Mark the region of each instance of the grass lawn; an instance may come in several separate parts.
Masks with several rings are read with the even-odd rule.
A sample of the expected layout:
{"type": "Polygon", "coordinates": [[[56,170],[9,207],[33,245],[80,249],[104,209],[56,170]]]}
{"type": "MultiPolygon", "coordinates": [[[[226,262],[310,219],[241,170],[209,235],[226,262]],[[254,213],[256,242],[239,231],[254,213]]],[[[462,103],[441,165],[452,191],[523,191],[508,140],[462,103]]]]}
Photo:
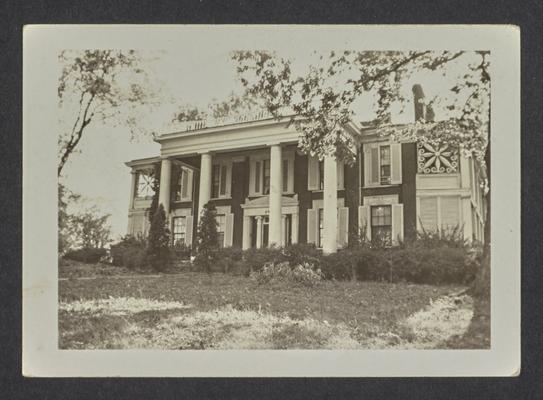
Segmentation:
{"type": "Polygon", "coordinates": [[[443,297],[463,289],[459,287],[367,282],[346,282],[324,281],[313,288],[285,283],[259,285],[250,278],[221,274],[186,273],[137,275],[122,271],[117,275],[114,267],[97,267],[78,264],[71,270],[69,265],[61,267],[59,285],[59,347],[65,349],[137,348],[188,349],[261,349],[330,348],[441,348],[455,331],[461,336],[471,319],[471,297],[443,297]]]}

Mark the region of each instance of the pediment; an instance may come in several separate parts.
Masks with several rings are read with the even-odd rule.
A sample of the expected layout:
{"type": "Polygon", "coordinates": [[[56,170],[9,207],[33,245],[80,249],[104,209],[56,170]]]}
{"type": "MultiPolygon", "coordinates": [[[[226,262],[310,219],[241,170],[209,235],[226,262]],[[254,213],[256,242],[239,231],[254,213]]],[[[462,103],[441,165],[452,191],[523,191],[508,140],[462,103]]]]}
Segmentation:
{"type": "MultiPolygon", "coordinates": [[[[252,199],[247,198],[244,204],[241,205],[242,208],[267,208],[269,205],[269,196],[263,196],[252,199]]],[[[282,196],[282,207],[289,206],[298,206],[298,199],[296,195],[292,197],[286,196],[282,196]]]]}

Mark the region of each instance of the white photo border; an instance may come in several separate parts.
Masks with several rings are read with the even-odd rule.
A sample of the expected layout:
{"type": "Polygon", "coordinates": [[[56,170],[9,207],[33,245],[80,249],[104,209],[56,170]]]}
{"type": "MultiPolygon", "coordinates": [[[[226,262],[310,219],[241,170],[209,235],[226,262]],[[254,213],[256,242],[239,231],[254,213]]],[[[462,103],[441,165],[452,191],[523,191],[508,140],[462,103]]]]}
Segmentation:
{"type": "Polygon", "coordinates": [[[23,38],[23,375],[30,377],[294,377],[495,376],[517,376],[520,371],[520,113],[520,31],[518,27],[501,25],[234,25],[30,25],[24,27],[23,38]],[[318,45],[318,49],[411,50],[490,50],[492,75],[491,102],[492,205],[491,350],[279,350],[254,351],[184,350],[58,350],[57,158],[57,87],[60,70],[57,54],[63,49],[111,48],[169,50],[195,40],[202,46],[211,45],[225,49],[274,49],[274,44],[287,40],[294,46],[318,45]]]}

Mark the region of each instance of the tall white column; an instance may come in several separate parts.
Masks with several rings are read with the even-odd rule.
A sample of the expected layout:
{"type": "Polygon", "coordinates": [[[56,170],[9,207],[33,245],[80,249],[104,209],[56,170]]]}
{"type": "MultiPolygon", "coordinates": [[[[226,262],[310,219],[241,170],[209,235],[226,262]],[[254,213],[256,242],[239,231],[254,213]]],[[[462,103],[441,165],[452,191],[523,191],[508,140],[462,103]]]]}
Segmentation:
{"type": "Polygon", "coordinates": [[[298,226],[299,222],[298,213],[293,213],[291,217],[291,238],[292,244],[297,244],[298,242],[298,226]]]}
{"type": "Polygon", "coordinates": [[[131,173],[131,180],[130,193],[129,206],[129,210],[132,210],[134,207],[134,201],[137,194],[137,187],[136,189],[137,181],[137,171],[132,170],[131,173]]]}
{"type": "Polygon", "coordinates": [[[256,216],[257,223],[256,242],[256,248],[258,249],[262,247],[262,243],[263,223],[263,218],[260,216],[256,216]]]}
{"type": "Polygon", "coordinates": [[[210,153],[202,153],[201,158],[200,172],[199,189],[198,218],[200,218],[203,209],[205,204],[210,200],[211,196],[211,191],[212,157],[210,153]]]}
{"type": "Polygon", "coordinates": [[[328,254],[337,252],[337,227],[338,223],[337,216],[337,162],[334,156],[326,156],[324,160],[324,182],[323,205],[323,253],[328,254]]]}
{"type": "Polygon", "coordinates": [[[247,216],[244,216],[243,223],[243,234],[242,249],[245,250],[249,249],[251,246],[251,227],[252,229],[251,217],[247,216]]]}
{"type": "Polygon", "coordinates": [[[286,246],[287,238],[287,217],[284,213],[282,216],[281,228],[282,226],[281,241],[281,245],[282,247],[286,246]]]}
{"type": "Polygon", "coordinates": [[[160,182],[159,197],[159,204],[163,205],[166,215],[168,215],[170,211],[170,194],[171,172],[171,161],[168,159],[162,159],[161,166],[160,182]]]}
{"type": "Polygon", "coordinates": [[[282,214],[282,188],[283,184],[282,163],[282,150],[280,145],[272,145],[270,149],[270,185],[269,208],[269,244],[271,245],[280,246],[282,242],[282,228],[281,224],[282,220],[281,216],[282,214]]]}

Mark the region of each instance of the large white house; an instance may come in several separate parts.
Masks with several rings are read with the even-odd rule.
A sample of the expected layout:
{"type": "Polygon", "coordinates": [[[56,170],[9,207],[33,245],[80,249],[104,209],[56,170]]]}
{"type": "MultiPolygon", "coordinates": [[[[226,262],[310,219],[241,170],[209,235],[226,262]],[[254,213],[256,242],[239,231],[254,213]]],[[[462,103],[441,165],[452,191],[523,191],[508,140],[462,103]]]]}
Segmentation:
{"type": "MultiPolygon", "coordinates": [[[[129,212],[128,234],[135,235],[148,231],[148,212],[153,194],[154,178],[160,179],[159,200],[169,217],[173,241],[192,246],[200,213],[205,203],[212,202],[216,208],[222,246],[247,248],[296,243],[314,243],[328,253],[347,245],[350,237],[361,233],[369,239],[380,237],[393,243],[406,237],[412,237],[422,228],[427,230],[460,227],[465,239],[482,241],[485,218],[485,209],[481,184],[484,172],[473,159],[465,158],[452,148],[436,148],[420,143],[393,143],[388,138],[377,135],[375,127],[365,126],[354,121],[343,127],[358,140],[355,165],[347,165],[330,157],[320,160],[304,154],[297,148],[299,133],[285,120],[277,120],[264,113],[231,120],[187,124],[182,130],[164,134],[155,139],[161,146],[160,156],[126,162],[132,173],[129,212]]],[[[425,109],[415,98],[415,118],[424,118],[425,109]]]]}

